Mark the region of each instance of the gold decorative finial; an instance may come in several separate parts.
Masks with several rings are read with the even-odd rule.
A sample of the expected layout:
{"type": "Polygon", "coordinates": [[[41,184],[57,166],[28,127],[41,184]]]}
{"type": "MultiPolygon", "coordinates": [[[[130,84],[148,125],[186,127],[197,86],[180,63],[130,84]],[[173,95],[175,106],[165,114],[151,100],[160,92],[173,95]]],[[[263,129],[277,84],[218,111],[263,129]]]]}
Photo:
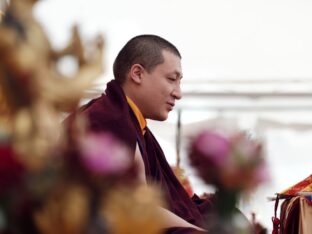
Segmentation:
{"type": "Polygon", "coordinates": [[[0,11],[0,22],[1,22],[4,15],[4,13],[1,9],[0,11]]]}
{"type": "Polygon", "coordinates": [[[0,22],[1,22],[5,14],[5,9],[6,9],[8,5],[8,1],[6,0],[0,0],[0,22]]]}

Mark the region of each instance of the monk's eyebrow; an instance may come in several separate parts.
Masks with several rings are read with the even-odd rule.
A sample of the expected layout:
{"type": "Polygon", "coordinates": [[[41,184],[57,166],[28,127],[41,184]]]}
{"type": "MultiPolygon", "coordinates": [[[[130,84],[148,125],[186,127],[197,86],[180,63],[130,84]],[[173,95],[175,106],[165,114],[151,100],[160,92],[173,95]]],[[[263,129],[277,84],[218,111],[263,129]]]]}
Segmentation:
{"type": "Polygon", "coordinates": [[[180,71],[174,71],[167,73],[167,76],[173,76],[177,79],[182,79],[183,75],[180,71]]]}
{"type": "Polygon", "coordinates": [[[178,71],[175,71],[171,73],[173,75],[177,77],[178,78],[182,79],[183,75],[182,73],[178,71]]]}

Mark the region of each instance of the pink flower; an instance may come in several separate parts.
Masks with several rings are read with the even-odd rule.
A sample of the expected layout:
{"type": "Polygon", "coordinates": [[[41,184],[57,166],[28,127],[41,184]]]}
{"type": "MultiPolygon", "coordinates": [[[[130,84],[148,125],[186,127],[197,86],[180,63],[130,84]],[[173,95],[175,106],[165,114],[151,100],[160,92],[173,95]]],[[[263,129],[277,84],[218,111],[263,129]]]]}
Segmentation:
{"type": "Polygon", "coordinates": [[[223,135],[212,131],[206,130],[198,135],[191,143],[189,154],[189,158],[192,165],[197,171],[198,174],[206,183],[214,185],[218,188],[234,191],[249,191],[257,186],[261,183],[267,181],[269,177],[263,156],[262,147],[259,143],[251,139],[244,132],[235,132],[231,134],[223,135]]]}
{"type": "Polygon", "coordinates": [[[93,133],[89,133],[84,138],[80,140],[80,149],[82,162],[86,168],[94,172],[104,174],[106,175],[111,174],[117,174],[121,173],[130,167],[131,162],[128,148],[114,137],[114,136],[108,133],[103,133],[97,134],[93,133]]]}
{"type": "Polygon", "coordinates": [[[230,148],[230,143],[228,139],[221,135],[217,133],[208,131],[206,131],[202,133],[195,139],[195,148],[205,157],[209,158],[211,161],[213,163],[220,166],[221,165],[225,162],[229,154],[230,148]]]}
{"type": "Polygon", "coordinates": [[[255,179],[256,183],[257,183],[261,184],[260,183],[268,181],[270,179],[270,175],[268,171],[268,169],[265,163],[264,162],[260,165],[262,166],[257,167],[255,171],[255,179]]]}

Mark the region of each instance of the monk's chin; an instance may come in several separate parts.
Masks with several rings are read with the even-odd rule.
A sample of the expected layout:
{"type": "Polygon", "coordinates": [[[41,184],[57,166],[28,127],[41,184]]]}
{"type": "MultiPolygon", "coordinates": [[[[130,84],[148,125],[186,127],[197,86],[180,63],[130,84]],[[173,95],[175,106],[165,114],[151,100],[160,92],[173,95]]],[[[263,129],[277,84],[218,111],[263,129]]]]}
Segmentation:
{"type": "Polygon", "coordinates": [[[169,114],[165,115],[156,116],[150,119],[158,121],[163,121],[167,120],[168,116],[168,115],[169,114]]]}

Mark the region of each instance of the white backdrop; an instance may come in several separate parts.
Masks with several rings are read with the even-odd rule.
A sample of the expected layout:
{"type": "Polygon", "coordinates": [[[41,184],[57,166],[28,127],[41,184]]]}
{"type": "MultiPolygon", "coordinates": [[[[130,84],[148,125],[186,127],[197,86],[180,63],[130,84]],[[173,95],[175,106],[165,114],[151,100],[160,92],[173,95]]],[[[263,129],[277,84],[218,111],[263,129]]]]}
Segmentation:
{"type": "Polygon", "coordinates": [[[124,43],[134,35],[146,33],[158,34],[175,43],[182,53],[185,79],[234,78],[298,78],[312,78],[312,32],[310,28],[312,20],[312,1],[306,0],[199,0],[192,1],[188,0],[116,0],[112,1],[98,0],[45,0],[37,3],[36,15],[41,19],[52,38],[53,43],[57,48],[68,39],[70,26],[75,22],[81,25],[82,32],[89,37],[98,32],[103,33],[107,41],[107,63],[109,75],[113,58],[124,43]]]}

